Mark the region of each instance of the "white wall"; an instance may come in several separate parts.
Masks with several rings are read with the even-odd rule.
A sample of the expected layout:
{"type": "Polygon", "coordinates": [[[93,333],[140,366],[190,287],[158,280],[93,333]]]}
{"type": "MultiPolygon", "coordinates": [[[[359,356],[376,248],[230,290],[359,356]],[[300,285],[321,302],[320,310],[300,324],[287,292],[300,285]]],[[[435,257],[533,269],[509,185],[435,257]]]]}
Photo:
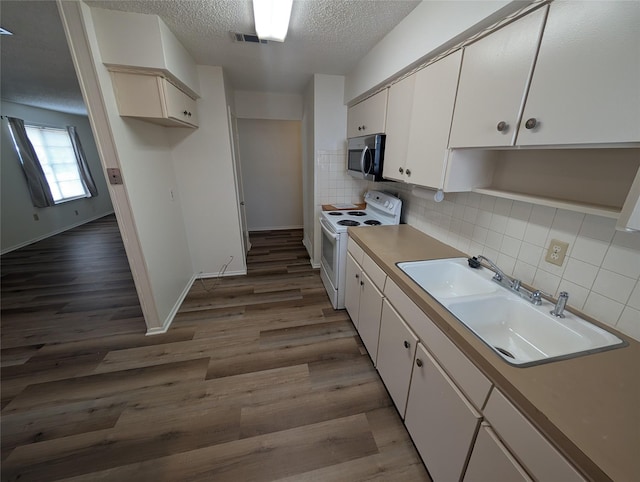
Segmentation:
{"type": "Polygon", "coordinates": [[[223,72],[221,67],[197,66],[201,97],[197,103],[200,127],[196,129],[168,129],[167,134],[171,136],[173,164],[191,256],[193,271],[203,277],[218,275],[225,264],[229,263],[225,270],[226,275],[247,273],[242,244],[234,173],[227,116],[227,102],[223,72]]]}
{"type": "Polygon", "coordinates": [[[234,95],[235,105],[235,113],[238,118],[281,120],[301,120],[303,112],[303,100],[301,95],[295,94],[272,93],[264,92],[242,91],[235,91],[234,95]]]}
{"type": "Polygon", "coordinates": [[[399,183],[384,183],[387,189],[398,192],[403,201],[402,221],[470,255],[482,254],[493,260],[508,274],[556,296],[563,290],[569,293],[569,304],[635,338],[640,340],[640,234],[615,231],[616,220],[612,219],[472,193],[446,193],[444,202],[436,203],[430,197],[424,198],[411,194],[406,186],[399,183]],[[551,238],[569,242],[568,256],[561,267],[547,263],[544,259],[551,238]]]}
{"type": "Polygon", "coordinates": [[[407,67],[426,57],[433,56],[445,51],[463,39],[532,2],[526,1],[492,0],[472,1],[455,0],[457,1],[423,1],[401,22],[361,59],[355,67],[346,77],[344,102],[348,103],[385,82],[407,67]]]}
{"type": "Polygon", "coordinates": [[[90,169],[98,190],[98,196],[80,199],[45,208],[37,208],[32,205],[24,175],[10,135],[7,120],[2,119],[1,150],[1,217],[2,221],[1,238],[1,252],[4,253],[114,212],[96,146],[87,117],[62,113],[44,109],[3,101],[1,105],[1,115],[21,118],[27,122],[63,128],[69,125],[76,125],[90,169]],[[33,214],[38,215],[39,221],[34,220],[33,214]]]}
{"type": "Polygon", "coordinates": [[[346,172],[346,129],[347,109],[343,102],[345,78],[342,76],[315,74],[313,79],[314,85],[313,99],[314,131],[314,146],[313,155],[315,171],[314,207],[313,215],[314,225],[314,242],[313,265],[319,265],[320,259],[320,232],[319,217],[323,204],[350,202],[361,202],[368,183],[348,176],[346,172]]]}
{"type": "Polygon", "coordinates": [[[315,140],[314,131],[314,104],[315,82],[313,77],[305,89],[303,100],[303,113],[301,129],[302,135],[302,157],[303,195],[303,223],[304,227],[303,242],[313,265],[317,267],[314,253],[315,237],[314,233],[316,224],[315,215],[315,167],[314,144],[315,140]]]}
{"type": "Polygon", "coordinates": [[[298,228],[303,227],[302,164],[301,127],[300,121],[288,121],[253,119],[237,119],[238,131],[248,227],[249,231],[298,228]]]}
{"type": "MultiPolygon", "coordinates": [[[[168,128],[133,119],[126,119],[119,116],[110,74],[102,63],[98,41],[93,23],[93,17],[101,15],[104,10],[83,7],[84,20],[91,53],[95,63],[97,79],[102,93],[102,100],[115,146],[115,155],[122,171],[124,186],[134,220],[136,233],[152,293],[154,309],[157,313],[157,319],[146,319],[148,330],[155,331],[163,329],[172,319],[194,276],[175,172],[172,147],[169,143],[168,128]]],[[[109,33],[113,37],[120,35],[117,30],[109,33]]]]}

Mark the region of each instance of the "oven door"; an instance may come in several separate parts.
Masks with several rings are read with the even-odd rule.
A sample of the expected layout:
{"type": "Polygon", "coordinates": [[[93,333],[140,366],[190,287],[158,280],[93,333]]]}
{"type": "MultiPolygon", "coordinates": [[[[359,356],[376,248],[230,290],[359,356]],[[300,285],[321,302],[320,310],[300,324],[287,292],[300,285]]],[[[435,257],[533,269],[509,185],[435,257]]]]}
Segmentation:
{"type": "Polygon", "coordinates": [[[326,220],[320,219],[321,231],[321,266],[326,274],[334,289],[338,289],[338,284],[340,241],[340,235],[332,231],[326,220]]]}

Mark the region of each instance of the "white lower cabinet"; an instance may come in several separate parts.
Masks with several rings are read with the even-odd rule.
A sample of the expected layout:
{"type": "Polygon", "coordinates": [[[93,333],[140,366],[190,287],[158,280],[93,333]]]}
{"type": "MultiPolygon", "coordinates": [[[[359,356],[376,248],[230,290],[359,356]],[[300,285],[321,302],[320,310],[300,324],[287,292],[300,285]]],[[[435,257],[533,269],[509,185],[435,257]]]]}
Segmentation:
{"type": "Polygon", "coordinates": [[[464,482],[487,482],[491,481],[510,482],[529,482],[532,480],[521,466],[499,439],[495,433],[488,424],[483,423],[477,437],[473,450],[464,478],[464,482]]]}
{"type": "Polygon", "coordinates": [[[414,368],[410,386],[405,419],[406,426],[434,482],[459,481],[463,475],[464,468],[481,420],[481,414],[471,405],[449,377],[421,344],[418,344],[414,368]]]}
{"type": "Polygon", "coordinates": [[[483,413],[489,423],[507,447],[522,463],[535,480],[542,482],[584,482],[584,478],[576,470],[542,435],[524,416],[517,408],[513,406],[499,390],[494,389],[491,393],[483,413]]]}
{"type": "Polygon", "coordinates": [[[418,341],[417,337],[385,299],[383,302],[377,358],[377,369],[401,416],[404,417],[408,394],[413,362],[418,341]]]}
{"type": "Polygon", "coordinates": [[[384,287],[386,275],[367,255],[363,254],[363,268],[358,264],[350,251],[347,255],[345,293],[345,307],[351,318],[373,362],[377,364],[377,356],[383,295],[381,291],[384,287]]]}

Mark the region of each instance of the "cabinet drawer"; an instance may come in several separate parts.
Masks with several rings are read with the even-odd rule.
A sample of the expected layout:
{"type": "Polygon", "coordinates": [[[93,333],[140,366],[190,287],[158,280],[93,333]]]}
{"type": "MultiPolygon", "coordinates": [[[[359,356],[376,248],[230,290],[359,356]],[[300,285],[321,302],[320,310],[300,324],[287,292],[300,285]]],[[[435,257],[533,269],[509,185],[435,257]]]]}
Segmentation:
{"type": "Polygon", "coordinates": [[[384,294],[390,302],[451,377],[478,410],[482,408],[490,391],[492,384],[482,373],[424,313],[397,285],[390,277],[385,284],[384,294]]]}
{"type": "Polygon", "coordinates": [[[490,396],[484,411],[484,415],[496,432],[515,456],[520,460],[535,479],[544,482],[552,482],[557,481],[570,482],[574,481],[579,482],[585,480],[576,470],[498,390],[493,390],[490,396]]]}
{"type": "Polygon", "coordinates": [[[363,253],[363,257],[362,266],[364,272],[368,275],[371,280],[380,291],[383,291],[385,283],[387,276],[385,272],[365,253],[363,253]]]}
{"type": "Polygon", "coordinates": [[[362,266],[364,254],[363,250],[353,239],[349,237],[348,239],[347,250],[353,257],[353,258],[358,264],[362,266]]]}
{"type": "Polygon", "coordinates": [[[464,482],[485,482],[489,481],[512,482],[531,482],[532,480],[518,462],[505,447],[488,424],[483,423],[477,437],[464,479],[464,482]]]}

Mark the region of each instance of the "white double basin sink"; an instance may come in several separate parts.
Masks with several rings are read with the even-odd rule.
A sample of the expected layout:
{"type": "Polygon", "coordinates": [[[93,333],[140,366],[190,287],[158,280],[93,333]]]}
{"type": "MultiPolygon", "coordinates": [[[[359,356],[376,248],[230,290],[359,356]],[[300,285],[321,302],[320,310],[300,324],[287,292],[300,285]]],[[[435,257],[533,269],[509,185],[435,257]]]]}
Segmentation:
{"type": "Polygon", "coordinates": [[[396,263],[399,268],[450,312],[498,355],[510,364],[523,367],[564,359],[623,346],[627,343],[611,333],[566,310],[562,319],[549,314],[555,305],[545,300],[537,306],[500,285],[492,280],[494,273],[486,268],[470,268],[466,258],[445,259],[396,263]]]}

